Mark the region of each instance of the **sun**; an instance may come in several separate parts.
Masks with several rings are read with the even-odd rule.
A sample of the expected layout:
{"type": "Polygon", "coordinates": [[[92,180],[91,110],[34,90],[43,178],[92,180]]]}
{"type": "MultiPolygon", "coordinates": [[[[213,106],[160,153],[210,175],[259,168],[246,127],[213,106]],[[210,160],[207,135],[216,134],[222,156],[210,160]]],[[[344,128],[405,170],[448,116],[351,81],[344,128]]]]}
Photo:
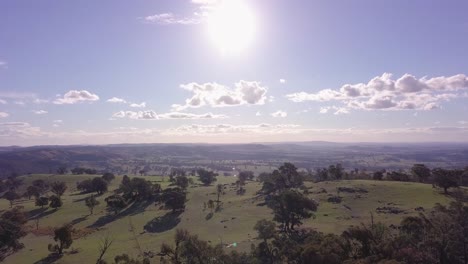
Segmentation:
{"type": "Polygon", "coordinates": [[[214,7],[214,10],[208,15],[207,22],[207,28],[210,37],[218,49],[224,54],[235,54],[241,52],[250,44],[254,37],[256,29],[255,17],[247,4],[241,0],[224,0],[214,7]]]}

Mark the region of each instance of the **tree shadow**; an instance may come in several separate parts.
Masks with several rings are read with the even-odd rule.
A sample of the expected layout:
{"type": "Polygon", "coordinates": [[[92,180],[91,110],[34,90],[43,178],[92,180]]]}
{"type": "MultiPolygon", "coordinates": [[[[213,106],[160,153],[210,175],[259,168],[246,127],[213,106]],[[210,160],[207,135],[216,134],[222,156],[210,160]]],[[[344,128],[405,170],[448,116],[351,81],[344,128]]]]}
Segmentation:
{"type": "Polygon", "coordinates": [[[88,215],[81,217],[75,219],[70,222],[70,224],[75,225],[80,223],[84,221],[88,218],[88,215]]]}
{"type": "Polygon", "coordinates": [[[46,257],[38,261],[34,262],[34,264],[50,264],[55,262],[61,258],[63,256],[55,253],[51,253],[46,257]]]}
{"type": "Polygon", "coordinates": [[[122,211],[117,214],[108,214],[97,219],[93,224],[88,226],[88,228],[95,228],[102,227],[114,221],[127,216],[132,216],[144,212],[146,208],[155,202],[155,201],[154,197],[150,199],[141,201],[137,201],[133,202],[130,206],[126,208],[122,211]]]}
{"type": "Polygon", "coordinates": [[[149,222],[144,226],[145,231],[152,233],[159,233],[167,231],[174,228],[179,224],[181,220],[179,216],[182,214],[182,210],[178,212],[170,212],[166,214],[163,216],[155,218],[149,222]]]}
{"type": "Polygon", "coordinates": [[[39,209],[35,209],[28,212],[28,216],[29,220],[34,220],[42,218],[51,214],[52,214],[58,210],[47,210],[50,208],[37,208],[39,209]]]}

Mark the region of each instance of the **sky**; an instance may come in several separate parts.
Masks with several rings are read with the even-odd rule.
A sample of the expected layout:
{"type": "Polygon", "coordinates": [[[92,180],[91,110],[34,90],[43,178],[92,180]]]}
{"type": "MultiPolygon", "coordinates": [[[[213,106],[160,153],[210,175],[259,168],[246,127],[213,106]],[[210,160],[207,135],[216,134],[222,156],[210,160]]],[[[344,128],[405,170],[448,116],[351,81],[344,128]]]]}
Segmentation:
{"type": "Polygon", "coordinates": [[[299,141],[374,142],[468,142],[468,1],[396,0],[358,0],[346,1],[324,0],[136,0],[66,1],[38,0],[2,0],[0,4],[0,145],[5,146],[135,143],[223,143],[299,141]]]}

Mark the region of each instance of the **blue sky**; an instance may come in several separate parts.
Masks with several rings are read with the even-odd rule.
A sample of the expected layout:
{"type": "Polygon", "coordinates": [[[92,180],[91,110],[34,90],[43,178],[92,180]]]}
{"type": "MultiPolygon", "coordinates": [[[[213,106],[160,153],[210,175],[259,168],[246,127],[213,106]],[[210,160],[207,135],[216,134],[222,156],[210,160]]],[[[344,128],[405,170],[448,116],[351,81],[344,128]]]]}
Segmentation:
{"type": "Polygon", "coordinates": [[[241,0],[63,1],[24,1],[6,0],[0,2],[0,145],[143,143],[155,142],[241,142],[326,140],[335,141],[468,141],[468,32],[467,1],[394,0],[316,1],[241,0]]]}

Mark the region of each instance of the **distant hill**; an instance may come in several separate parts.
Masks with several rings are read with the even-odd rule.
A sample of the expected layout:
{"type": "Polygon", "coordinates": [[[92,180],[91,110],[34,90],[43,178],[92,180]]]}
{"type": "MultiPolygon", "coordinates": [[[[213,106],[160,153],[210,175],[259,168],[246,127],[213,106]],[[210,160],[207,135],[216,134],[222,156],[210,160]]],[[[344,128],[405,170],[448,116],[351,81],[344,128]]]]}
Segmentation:
{"type": "Polygon", "coordinates": [[[221,171],[227,171],[237,166],[249,166],[261,170],[268,170],[285,161],[292,162],[303,168],[312,169],[323,167],[336,163],[341,163],[345,168],[352,169],[356,168],[371,170],[380,168],[395,169],[405,169],[415,163],[424,163],[431,167],[463,167],[468,166],[468,144],[464,143],[457,144],[452,143],[352,143],[316,142],[298,142],[292,143],[220,144],[125,144],[94,146],[70,146],[0,147],[0,177],[8,176],[14,173],[22,174],[35,173],[55,173],[59,167],[64,166],[69,169],[79,166],[111,171],[118,173],[131,173],[135,174],[142,169],[149,173],[157,174],[171,167],[207,167],[221,171]]]}

